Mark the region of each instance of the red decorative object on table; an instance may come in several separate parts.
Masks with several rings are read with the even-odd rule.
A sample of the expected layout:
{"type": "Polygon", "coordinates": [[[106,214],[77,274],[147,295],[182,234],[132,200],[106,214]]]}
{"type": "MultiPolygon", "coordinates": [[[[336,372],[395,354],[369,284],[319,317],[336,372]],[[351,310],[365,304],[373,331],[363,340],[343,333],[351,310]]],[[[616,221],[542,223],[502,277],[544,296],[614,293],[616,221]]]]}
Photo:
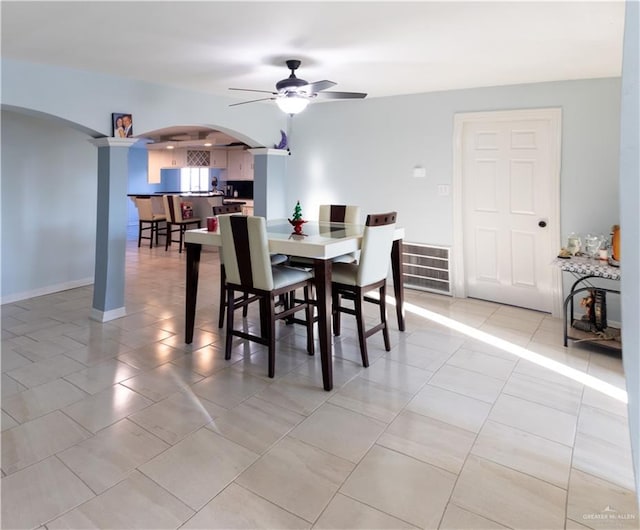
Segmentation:
{"type": "Polygon", "coordinates": [[[294,228],[294,234],[298,235],[302,235],[302,225],[307,222],[302,217],[302,211],[299,200],[297,201],[292,218],[288,220],[294,228]]]}

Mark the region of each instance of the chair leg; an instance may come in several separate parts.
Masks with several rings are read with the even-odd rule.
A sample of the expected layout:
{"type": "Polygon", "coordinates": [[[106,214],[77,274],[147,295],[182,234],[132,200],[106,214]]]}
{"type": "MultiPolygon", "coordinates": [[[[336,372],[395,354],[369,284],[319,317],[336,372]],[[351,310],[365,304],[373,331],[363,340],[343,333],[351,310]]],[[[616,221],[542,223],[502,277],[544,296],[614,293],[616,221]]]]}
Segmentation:
{"type": "MultiPolygon", "coordinates": [[[[248,304],[247,304],[245,305],[244,305],[242,313],[243,318],[246,318],[248,314],[248,304]]],[[[246,292],[243,297],[243,300],[246,302],[248,300],[249,296],[246,292]]]]}
{"type": "Polygon", "coordinates": [[[332,290],[332,298],[333,328],[334,336],[339,336],[341,332],[340,300],[341,298],[337,288],[333,287],[332,290]]]}
{"type": "Polygon", "coordinates": [[[386,283],[381,286],[379,291],[380,295],[380,316],[381,322],[383,326],[382,330],[385,348],[386,352],[391,350],[389,337],[388,328],[386,317],[386,283]]]}
{"type": "MultiPolygon", "coordinates": [[[[232,337],[233,325],[233,321],[234,303],[227,303],[227,326],[226,330],[225,353],[225,359],[229,360],[231,357],[232,337]]],[[[227,289],[227,300],[233,300],[235,295],[233,289],[227,289]]]]}
{"type": "Polygon", "coordinates": [[[142,222],[143,221],[139,220],[139,232],[138,243],[138,247],[139,249],[141,245],[142,233],[142,222]]]}
{"type": "Polygon", "coordinates": [[[224,324],[224,316],[225,308],[227,304],[226,295],[227,297],[226,286],[226,276],[224,264],[220,264],[220,290],[219,313],[219,317],[218,326],[221,330],[224,324]]]}
{"type": "Polygon", "coordinates": [[[150,226],[150,241],[149,248],[153,248],[153,244],[154,234],[157,227],[157,222],[153,221],[151,221],[150,226]]]}
{"type": "Polygon", "coordinates": [[[171,244],[172,234],[172,224],[169,222],[167,222],[167,232],[165,244],[165,250],[166,252],[171,244]]]}
{"type": "Polygon", "coordinates": [[[275,338],[276,334],[275,329],[275,297],[272,295],[264,298],[265,318],[266,330],[263,330],[267,333],[268,355],[268,377],[273,378],[275,374],[275,351],[276,347],[275,342],[275,338]]]}
{"type": "Polygon", "coordinates": [[[356,317],[358,336],[360,347],[363,366],[368,368],[369,364],[368,355],[364,325],[363,302],[363,292],[358,288],[356,295],[354,298],[354,308],[356,313],[356,317]]]}
{"type": "Polygon", "coordinates": [[[309,286],[304,286],[304,299],[306,306],[305,310],[306,316],[307,340],[307,351],[309,355],[314,355],[315,351],[314,347],[313,332],[313,328],[314,320],[313,316],[314,312],[314,308],[311,302],[309,290],[309,286]]]}
{"type": "Polygon", "coordinates": [[[186,225],[180,225],[179,236],[179,253],[182,253],[183,248],[183,244],[184,234],[186,230],[186,225]]]}

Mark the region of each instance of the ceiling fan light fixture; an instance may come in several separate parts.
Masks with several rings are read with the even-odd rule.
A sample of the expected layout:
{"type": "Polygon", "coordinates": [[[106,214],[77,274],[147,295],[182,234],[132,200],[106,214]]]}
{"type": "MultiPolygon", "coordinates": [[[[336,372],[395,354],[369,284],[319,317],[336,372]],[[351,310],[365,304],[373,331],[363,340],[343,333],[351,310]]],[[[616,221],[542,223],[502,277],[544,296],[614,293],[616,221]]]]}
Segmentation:
{"type": "Polygon", "coordinates": [[[292,93],[284,96],[276,99],[276,103],[281,110],[286,113],[291,115],[300,113],[306,108],[309,103],[309,99],[305,97],[292,93]]]}

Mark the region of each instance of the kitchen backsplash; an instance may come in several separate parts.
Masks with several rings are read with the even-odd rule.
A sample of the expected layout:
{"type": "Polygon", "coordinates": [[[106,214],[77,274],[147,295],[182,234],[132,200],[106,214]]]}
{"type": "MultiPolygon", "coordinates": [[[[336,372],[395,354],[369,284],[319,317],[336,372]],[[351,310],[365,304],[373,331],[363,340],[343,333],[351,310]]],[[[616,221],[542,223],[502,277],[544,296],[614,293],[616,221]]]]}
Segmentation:
{"type": "Polygon", "coordinates": [[[234,192],[237,192],[237,198],[253,199],[253,181],[239,180],[229,180],[227,181],[219,181],[218,185],[218,189],[224,191],[226,190],[226,196],[234,196],[234,192]],[[230,185],[233,190],[227,190],[230,185]]]}

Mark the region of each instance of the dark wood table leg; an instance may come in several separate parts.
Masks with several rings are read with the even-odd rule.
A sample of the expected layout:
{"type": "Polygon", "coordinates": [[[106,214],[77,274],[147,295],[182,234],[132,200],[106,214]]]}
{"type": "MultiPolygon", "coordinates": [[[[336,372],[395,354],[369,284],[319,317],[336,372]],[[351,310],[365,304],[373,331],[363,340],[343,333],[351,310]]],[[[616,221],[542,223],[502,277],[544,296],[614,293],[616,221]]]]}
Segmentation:
{"type": "Polygon", "coordinates": [[[196,306],[200,259],[202,246],[200,244],[186,243],[186,286],[185,309],[185,344],[191,344],[193,340],[196,306]]]}
{"type": "Polygon", "coordinates": [[[392,273],[396,303],[396,309],[398,326],[400,331],[405,331],[404,290],[402,268],[402,247],[403,239],[393,241],[391,256],[392,268],[392,273]]]}
{"type": "Polygon", "coordinates": [[[329,392],[333,387],[332,364],[331,320],[331,275],[332,265],[330,260],[314,259],[314,268],[316,292],[316,298],[318,317],[318,329],[324,389],[329,392]]]}

